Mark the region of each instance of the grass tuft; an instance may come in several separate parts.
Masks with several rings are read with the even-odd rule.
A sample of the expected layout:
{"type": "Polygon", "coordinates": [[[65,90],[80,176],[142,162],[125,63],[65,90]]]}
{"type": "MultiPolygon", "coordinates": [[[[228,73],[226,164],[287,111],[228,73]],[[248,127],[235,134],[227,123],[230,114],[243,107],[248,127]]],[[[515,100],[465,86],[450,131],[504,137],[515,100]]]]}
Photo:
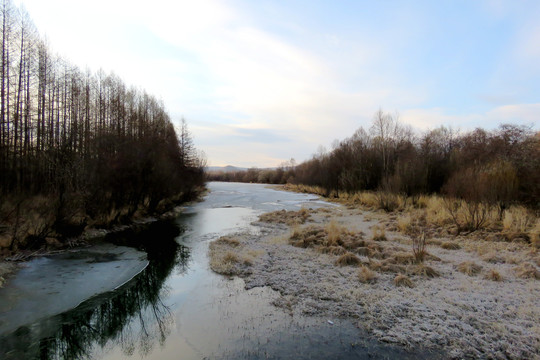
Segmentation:
{"type": "Polygon", "coordinates": [[[227,245],[232,247],[236,247],[240,245],[240,243],[238,239],[228,236],[223,236],[221,237],[215,241],[218,245],[227,245]]]}
{"type": "Polygon", "coordinates": [[[395,286],[400,287],[406,287],[413,288],[414,286],[414,284],[409,277],[400,273],[395,277],[393,281],[395,286]]]}
{"type": "Polygon", "coordinates": [[[534,265],[530,263],[524,263],[515,268],[516,274],[519,278],[528,279],[530,278],[540,280],[540,273],[534,265]]]}
{"type": "Polygon", "coordinates": [[[461,246],[457,243],[450,241],[445,241],[447,242],[443,242],[440,246],[441,246],[441,248],[448,250],[457,250],[461,249],[461,246]]]}
{"type": "Polygon", "coordinates": [[[385,230],[383,227],[377,226],[373,226],[373,235],[372,240],[377,241],[386,241],[387,239],[386,235],[385,230]]]}
{"type": "Polygon", "coordinates": [[[486,273],[485,277],[486,279],[499,282],[499,281],[503,281],[503,277],[502,276],[497,270],[491,269],[490,271],[486,273]]]}
{"type": "Polygon", "coordinates": [[[358,278],[360,282],[365,283],[372,283],[376,282],[377,278],[377,274],[368,267],[366,266],[361,266],[359,270],[358,271],[358,278]]]}
{"type": "Polygon", "coordinates": [[[360,258],[359,258],[354,254],[350,252],[347,252],[339,257],[336,261],[335,264],[341,266],[356,266],[361,264],[362,262],[360,258]]]}
{"type": "Polygon", "coordinates": [[[413,274],[431,278],[439,277],[441,275],[438,271],[431,267],[423,264],[418,264],[420,265],[415,266],[412,271],[413,274]]]}
{"type": "Polygon", "coordinates": [[[457,268],[458,270],[459,271],[470,276],[473,276],[477,274],[482,270],[482,266],[479,265],[471,261],[467,261],[460,263],[457,268]]]}
{"type": "Polygon", "coordinates": [[[259,220],[263,222],[274,223],[279,223],[283,224],[292,225],[304,224],[311,216],[308,209],[303,208],[297,211],[290,211],[282,210],[266,213],[259,216],[259,220]]]}

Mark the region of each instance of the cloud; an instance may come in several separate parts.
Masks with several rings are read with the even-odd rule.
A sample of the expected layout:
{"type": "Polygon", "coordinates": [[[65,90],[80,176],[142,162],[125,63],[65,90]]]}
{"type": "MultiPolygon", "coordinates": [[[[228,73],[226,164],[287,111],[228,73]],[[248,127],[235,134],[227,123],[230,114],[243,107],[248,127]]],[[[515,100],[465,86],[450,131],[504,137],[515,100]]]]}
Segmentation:
{"type": "Polygon", "coordinates": [[[410,125],[419,130],[433,129],[440,126],[450,126],[461,129],[465,131],[480,127],[487,129],[492,129],[497,127],[502,124],[512,124],[530,126],[539,129],[540,124],[539,120],[540,108],[540,102],[533,104],[518,104],[499,106],[482,113],[457,114],[451,114],[448,110],[440,108],[422,109],[411,109],[401,112],[400,120],[405,123],[410,125]]]}

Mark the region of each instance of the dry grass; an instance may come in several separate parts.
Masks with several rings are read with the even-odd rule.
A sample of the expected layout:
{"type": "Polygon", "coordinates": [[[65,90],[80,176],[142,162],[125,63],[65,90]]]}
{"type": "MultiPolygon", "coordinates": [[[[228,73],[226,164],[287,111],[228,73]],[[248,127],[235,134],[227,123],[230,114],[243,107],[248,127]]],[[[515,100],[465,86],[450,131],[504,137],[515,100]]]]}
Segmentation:
{"type": "Polygon", "coordinates": [[[216,240],[215,243],[219,245],[225,245],[233,247],[236,247],[240,245],[240,241],[236,238],[228,236],[223,236],[216,240]]]}
{"type": "Polygon", "coordinates": [[[400,287],[406,287],[413,288],[414,286],[414,284],[408,276],[402,274],[398,274],[394,279],[393,281],[395,286],[400,287]]]}
{"type": "Polygon", "coordinates": [[[416,261],[414,254],[410,253],[411,252],[397,251],[399,252],[395,252],[390,258],[387,259],[392,262],[390,263],[403,265],[414,264],[416,261]]]}
{"type": "Polygon", "coordinates": [[[370,192],[358,192],[353,195],[352,200],[353,203],[362,205],[363,206],[374,209],[378,207],[378,201],[377,197],[374,193],[370,192]]]}
{"type": "Polygon", "coordinates": [[[209,249],[210,267],[214,272],[225,275],[235,275],[241,272],[243,267],[252,265],[254,258],[261,254],[254,251],[249,251],[246,253],[241,253],[242,249],[241,243],[238,239],[228,236],[224,236],[210,243],[209,249]]]}
{"type": "Polygon", "coordinates": [[[440,227],[444,227],[452,223],[452,218],[446,209],[444,201],[442,197],[436,196],[431,196],[423,199],[426,204],[425,213],[426,222],[431,225],[440,227]]]}
{"type": "Polygon", "coordinates": [[[386,235],[385,230],[383,227],[376,225],[372,227],[373,233],[373,237],[371,238],[375,241],[386,241],[387,239],[386,235]]]}
{"type": "Polygon", "coordinates": [[[377,276],[376,272],[372,271],[369,267],[365,266],[361,266],[359,270],[358,271],[358,278],[360,282],[365,283],[373,283],[377,280],[377,276]]]}
{"type": "Polygon", "coordinates": [[[339,257],[336,261],[335,264],[339,266],[357,266],[361,264],[362,264],[362,262],[360,258],[359,258],[354,254],[350,252],[347,252],[339,257]]]}
{"type": "Polygon", "coordinates": [[[409,214],[398,217],[397,222],[397,226],[399,231],[405,234],[406,234],[410,233],[413,227],[412,226],[412,221],[411,214],[409,214]]]}
{"type": "Polygon", "coordinates": [[[531,229],[530,234],[530,239],[531,243],[535,248],[540,249],[540,219],[537,219],[537,220],[534,227],[531,229]]]}
{"type": "Polygon", "coordinates": [[[523,206],[512,206],[504,212],[502,223],[503,232],[510,238],[519,236],[528,232],[532,228],[535,223],[535,216],[523,206]]]}
{"type": "Polygon", "coordinates": [[[482,270],[482,266],[479,265],[471,261],[467,261],[460,263],[457,268],[458,270],[459,271],[470,276],[473,276],[477,274],[482,270]]]}
{"type": "Polygon", "coordinates": [[[491,269],[486,273],[485,278],[489,280],[496,281],[503,281],[503,277],[502,276],[497,270],[493,269],[491,269]]]}
{"type": "Polygon", "coordinates": [[[538,271],[536,267],[531,263],[523,263],[515,268],[516,274],[519,278],[528,279],[530,278],[539,280],[540,278],[540,271],[538,271]]]}
{"type": "Polygon", "coordinates": [[[427,251],[425,250],[426,242],[426,237],[424,231],[420,236],[416,237],[413,238],[412,250],[416,262],[419,263],[423,262],[427,254],[427,251]]]}
{"type": "Polygon", "coordinates": [[[506,263],[506,259],[499,253],[497,252],[490,252],[488,253],[482,257],[482,261],[483,260],[489,263],[495,264],[499,264],[506,263]]]}
{"type": "Polygon", "coordinates": [[[311,216],[308,209],[303,208],[297,211],[291,211],[281,210],[263,214],[259,216],[259,220],[263,222],[274,223],[280,223],[290,225],[304,224],[311,216]]]}
{"type": "Polygon", "coordinates": [[[440,244],[441,248],[448,250],[457,250],[461,249],[461,247],[458,243],[450,241],[447,241],[440,244]]]}
{"type": "Polygon", "coordinates": [[[441,275],[438,271],[431,267],[424,264],[420,264],[415,266],[409,271],[413,274],[430,278],[438,277],[441,275]]]}
{"type": "Polygon", "coordinates": [[[310,225],[305,227],[295,227],[290,235],[289,240],[293,246],[305,248],[309,247],[314,248],[318,251],[324,253],[340,254],[346,251],[353,251],[367,244],[362,240],[363,234],[347,230],[345,227],[338,225],[336,221],[332,221],[324,227],[310,225]]]}

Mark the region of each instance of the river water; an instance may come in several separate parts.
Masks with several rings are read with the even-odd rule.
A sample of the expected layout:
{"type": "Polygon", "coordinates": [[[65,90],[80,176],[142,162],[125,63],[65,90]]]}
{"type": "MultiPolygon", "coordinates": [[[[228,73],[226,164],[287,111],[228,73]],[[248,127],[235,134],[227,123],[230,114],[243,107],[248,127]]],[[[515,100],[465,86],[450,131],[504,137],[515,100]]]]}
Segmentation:
{"type": "MultiPolygon", "coordinates": [[[[209,193],[202,202],[190,206],[174,221],[157,225],[137,237],[147,254],[147,266],[131,280],[116,289],[93,296],[72,309],[56,314],[47,314],[40,318],[2,332],[0,327],[0,358],[11,359],[173,359],[303,359],[413,358],[424,357],[375,340],[359,330],[350,320],[294,315],[271,304],[280,295],[268,288],[245,290],[243,280],[214,274],[209,268],[207,253],[209,243],[223,235],[247,231],[256,236],[261,229],[250,224],[263,212],[283,209],[296,210],[303,206],[310,207],[332,206],[311,195],[280,191],[259,184],[209,183],[209,193]]],[[[66,258],[48,258],[48,266],[60,265],[66,258]]],[[[62,289],[58,296],[65,296],[73,289],[62,289]]],[[[54,297],[48,297],[46,302],[55,302],[54,297]]],[[[115,239],[116,244],[122,243],[122,239],[115,239]]]]}

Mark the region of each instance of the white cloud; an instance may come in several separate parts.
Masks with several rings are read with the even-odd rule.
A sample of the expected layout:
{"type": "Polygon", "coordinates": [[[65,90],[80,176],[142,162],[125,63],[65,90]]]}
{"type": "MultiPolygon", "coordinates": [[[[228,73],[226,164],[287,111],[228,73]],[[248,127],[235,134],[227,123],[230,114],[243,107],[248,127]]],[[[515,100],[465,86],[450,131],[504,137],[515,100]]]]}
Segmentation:
{"type": "Polygon", "coordinates": [[[401,113],[401,121],[412,126],[417,129],[422,130],[433,129],[443,125],[461,129],[466,131],[479,127],[487,129],[493,129],[502,124],[506,123],[529,126],[531,125],[538,130],[540,125],[540,103],[534,104],[518,104],[501,106],[493,108],[488,111],[481,113],[475,113],[459,115],[452,115],[445,109],[440,108],[422,109],[409,109],[401,113]]]}

